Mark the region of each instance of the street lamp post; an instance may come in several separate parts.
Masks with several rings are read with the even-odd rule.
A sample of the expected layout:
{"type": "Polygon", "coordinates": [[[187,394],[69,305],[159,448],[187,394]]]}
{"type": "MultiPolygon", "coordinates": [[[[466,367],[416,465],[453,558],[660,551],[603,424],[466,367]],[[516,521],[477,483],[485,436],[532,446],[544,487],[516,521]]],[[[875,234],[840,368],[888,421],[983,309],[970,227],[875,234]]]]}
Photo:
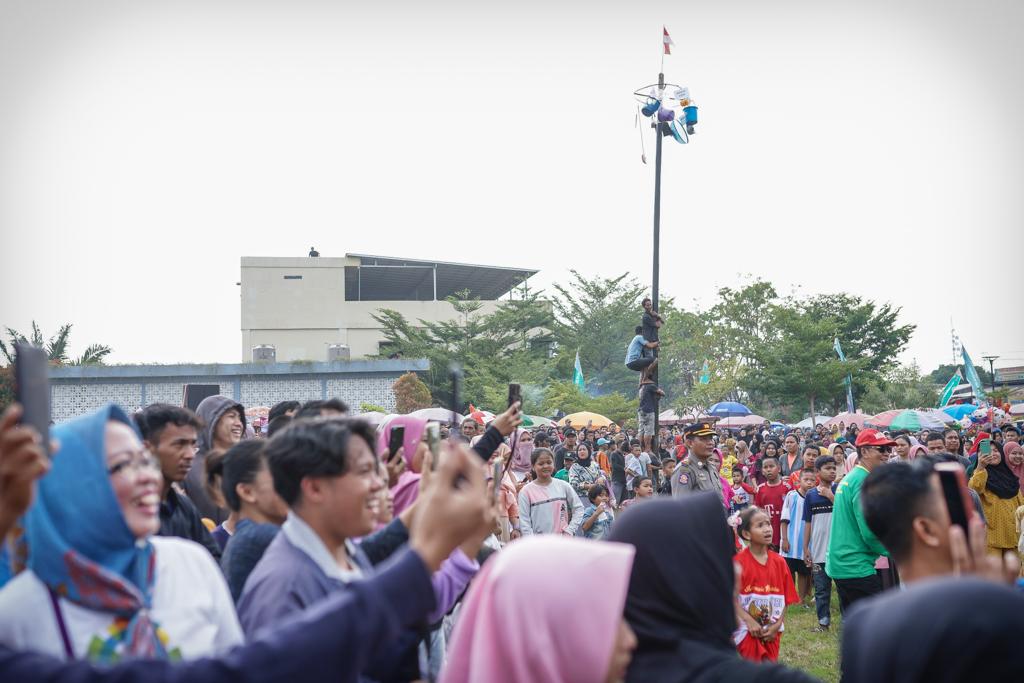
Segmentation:
{"type": "Polygon", "coordinates": [[[989,362],[990,368],[990,391],[994,393],[995,389],[994,361],[1000,357],[997,355],[988,355],[981,357],[985,360],[989,362]]]}

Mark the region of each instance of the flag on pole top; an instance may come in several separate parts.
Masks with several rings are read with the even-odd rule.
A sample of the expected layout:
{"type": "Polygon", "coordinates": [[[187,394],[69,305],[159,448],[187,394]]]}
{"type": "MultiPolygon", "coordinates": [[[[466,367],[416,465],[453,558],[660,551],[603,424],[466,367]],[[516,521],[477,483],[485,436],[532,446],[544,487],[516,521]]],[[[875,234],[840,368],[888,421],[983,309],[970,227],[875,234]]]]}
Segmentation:
{"type": "Polygon", "coordinates": [[[672,40],[666,27],[663,26],[663,36],[664,54],[671,55],[671,46],[675,44],[672,40]]]}

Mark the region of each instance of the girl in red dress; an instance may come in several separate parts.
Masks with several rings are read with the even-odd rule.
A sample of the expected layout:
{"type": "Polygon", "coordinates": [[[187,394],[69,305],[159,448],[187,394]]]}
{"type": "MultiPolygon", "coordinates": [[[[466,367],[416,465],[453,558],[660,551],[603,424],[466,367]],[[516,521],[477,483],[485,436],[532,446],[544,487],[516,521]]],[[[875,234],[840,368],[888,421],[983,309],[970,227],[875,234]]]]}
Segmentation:
{"type": "Polygon", "coordinates": [[[738,530],[740,536],[749,546],[736,555],[735,560],[741,569],[740,586],[736,607],[740,626],[734,634],[734,641],[741,656],[754,661],[778,661],[785,606],[799,602],[791,574],[784,559],[769,548],[773,540],[773,530],[770,516],[759,507],[750,507],[741,512],[738,530]]]}

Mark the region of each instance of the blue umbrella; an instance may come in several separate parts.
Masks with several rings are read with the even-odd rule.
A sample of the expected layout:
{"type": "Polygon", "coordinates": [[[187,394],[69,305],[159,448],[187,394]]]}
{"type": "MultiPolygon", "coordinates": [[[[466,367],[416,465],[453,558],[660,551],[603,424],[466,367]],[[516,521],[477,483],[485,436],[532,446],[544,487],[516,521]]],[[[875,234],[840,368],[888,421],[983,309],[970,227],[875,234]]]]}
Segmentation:
{"type": "Polygon", "coordinates": [[[742,404],[734,402],[719,402],[710,407],[707,412],[710,415],[718,417],[738,417],[752,414],[751,410],[742,404]]]}
{"type": "Polygon", "coordinates": [[[957,405],[951,405],[943,407],[941,410],[949,415],[958,421],[969,415],[979,408],[979,406],[970,404],[961,404],[957,405]]]}

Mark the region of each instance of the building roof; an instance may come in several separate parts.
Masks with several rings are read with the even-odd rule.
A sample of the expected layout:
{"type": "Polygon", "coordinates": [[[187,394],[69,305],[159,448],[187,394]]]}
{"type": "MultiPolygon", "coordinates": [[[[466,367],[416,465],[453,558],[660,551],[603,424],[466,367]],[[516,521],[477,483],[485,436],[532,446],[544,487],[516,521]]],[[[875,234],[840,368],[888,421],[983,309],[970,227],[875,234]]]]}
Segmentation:
{"type": "Polygon", "coordinates": [[[440,300],[467,289],[470,297],[477,297],[483,300],[496,300],[539,271],[529,269],[386,257],[349,253],[346,257],[359,259],[361,266],[346,266],[345,281],[346,299],[370,301],[405,300],[440,300]]]}

